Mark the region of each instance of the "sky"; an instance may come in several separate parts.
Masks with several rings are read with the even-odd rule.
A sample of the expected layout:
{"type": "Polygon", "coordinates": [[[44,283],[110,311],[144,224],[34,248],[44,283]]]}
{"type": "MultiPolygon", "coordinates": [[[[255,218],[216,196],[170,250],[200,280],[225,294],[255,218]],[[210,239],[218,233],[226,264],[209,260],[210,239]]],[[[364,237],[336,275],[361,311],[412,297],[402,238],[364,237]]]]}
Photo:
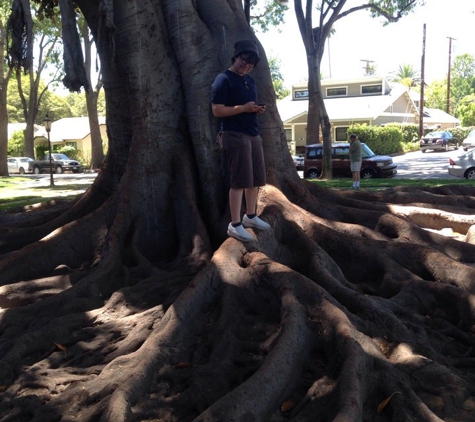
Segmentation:
{"type": "MultiPolygon", "coordinates": [[[[425,83],[446,78],[449,64],[449,37],[452,38],[451,63],[456,56],[468,53],[475,57],[475,0],[426,0],[426,5],[417,7],[415,11],[396,22],[383,27],[383,19],[372,19],[368,11],[359,11],[337,21],[334,26],[335,33],[325,45],[325,53],[320,67],[324,78],[341,79],[360,77],[364,75],[363,69],[367,64],[366,60],[371,60],[376,67],[376,76],[386,76],[391,72],[397,72],[400,65],[411,64],[415,70],[420,71],[422,62],[424,23],[426,27],[425,68],[425,83]]],[[[274,27],[267,33],[256,34],[263,46],[268,57],[276,57],[280,62],[280,69],[284,79],[284,84],[288,89],[295,83],[306,81],[308,73],[303,44],[295,16],[293,0],[289,0],[288,9],[280,34],[274,27]]],[[[348,0],[348,6],[362,4],[362,0],[348,0]]],[[[313,10],[314,27],[319,17],[319,11],[313,10]]]]}

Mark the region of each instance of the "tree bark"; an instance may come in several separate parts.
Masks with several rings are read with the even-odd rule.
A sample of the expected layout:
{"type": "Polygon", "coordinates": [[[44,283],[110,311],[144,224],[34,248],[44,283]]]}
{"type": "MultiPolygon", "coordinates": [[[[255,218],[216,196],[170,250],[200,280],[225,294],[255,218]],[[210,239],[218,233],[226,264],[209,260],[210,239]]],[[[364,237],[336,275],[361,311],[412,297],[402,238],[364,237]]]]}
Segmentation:
{"type": "Polygon", "coordinates": [[[100,129],[97,106],[99,93],[102,88],[102,81],[100,75],[96,84],[93,88],[91,71],[92,65],[92,57],[91,52],[93,41],[90,37],[88,24],[83,20],[80,25],[81,34],[84,47],[84,66],[89,87],[90,88],[85,90],[86,103],[91,137],[91,162],[90,167],[92,170],[96,170],[100,168],[104,160],[103,142],[100,129]]]}
{"type": "MultiPolygon", "coordinates": [[[[6,64],[5,60],[0,61],[0,176],[9,176],[7,163],[8,151],[8,124],[7,101],[7,89],[9,80],[12,73],[11,69],[6,64]]],[[[6,28],[2,19],[0,19],[0,57],[4,58],[6,52],[5,48],[6,44],[6,28]]]]}
{"type": "Polygon", "coordinates": [[[258,213],[273,226],[271,231],[251,232],[255,239],[246,245],[225,236],[229,217],[227,200],[228,182],[222,154],[214,140],[218,127],[210,108],[210,86],[216,74],[229,66],[235,40],[253,38],[239,1],[102,1],[77,1],[98,41],[106,92],[109,148],[104,165],[89,191],[69,204],[0,215],[0,387],[0,418],[18,421],[46,420],[109,421],[315,421],[470,421],[475,410],[474,357],[475,246],[470,242],[475,204],[474,188],[466,187],[412,190],[401,188],[371,193],[322,189],[298,177],[289,154],[275,103],[265,52],[253,73],[261,100],[269,105],[261,121],[269,183],[259,193],[258,213]],[[436,231],[449,226],[458,232],[447,238],[436,231]]]}

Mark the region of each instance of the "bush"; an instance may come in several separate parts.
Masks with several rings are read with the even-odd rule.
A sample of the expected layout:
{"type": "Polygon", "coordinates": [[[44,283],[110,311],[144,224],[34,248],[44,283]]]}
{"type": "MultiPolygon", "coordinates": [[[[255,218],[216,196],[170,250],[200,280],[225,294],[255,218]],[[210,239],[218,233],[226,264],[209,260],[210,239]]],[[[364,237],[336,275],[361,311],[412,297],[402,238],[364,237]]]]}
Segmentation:
{"type": "Polygon", "coordinates": [[[78,151],[74,147],[69,145],[65,145],[58,149],[57,152],[65,154],[68,158],[76,160],[78,160],[78,151]]]}
{"type": "Polygon", "coordinates": [[[456,139],[461,142],[466,138],[471,130],[475,129],[475,126],[470,126],[472,127],[458,127],[450,129],[449,130],[456,139]]]}
{"type": "Polygon", "coordinates": [[[398,125],[376,126],[370,126],[366,124],[357,124],[349,126],[348,133],[355,133],[361,141],[366,143],[371,148],[375,154],[384,155],[393,154],[404,151],[403,143],[403,132],[398,125]]]}
{"type": "Polygon", "coordinates": [[[9,156],[13,156],[20,157],[25,155],[25,150],[24,146],[25,142],[24,137],[24,131],[22,130],[18,130],[20,131],[15,131],[12,135],[12,136],[8,141],[8,154],[9,156]]]}
{"type": "Polygon", "coordinates": [[[48,145],[42,144],[38,145],[36,145],[35,149],[35,153],[36,159],[40,160],[44,160],[46,153],[48,153],[49,152],[48,145]]]}

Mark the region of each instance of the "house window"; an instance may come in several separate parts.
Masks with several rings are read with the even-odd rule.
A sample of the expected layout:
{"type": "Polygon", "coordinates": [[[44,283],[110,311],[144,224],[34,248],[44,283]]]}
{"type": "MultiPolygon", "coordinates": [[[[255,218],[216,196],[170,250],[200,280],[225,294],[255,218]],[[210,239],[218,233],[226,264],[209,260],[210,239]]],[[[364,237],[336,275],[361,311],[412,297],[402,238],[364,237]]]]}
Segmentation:
{"type": "Polygon", "coordinates": [[[326,89],[326,93],[327,97],[338,96],[346,96],[347,94],[347,87],[337,87],[335,88],[328,88],[326,89]]]}
{"type": "Polygon", "coordinates": [[[284,129],[286,140],[287,141],[292,141],[292,129],[284,129]]]}
{"type": "Polygon", "coordinates": [[[361,93],[364,94],[381,94],[382,92],[382,85],[378,84],[379,85],[370,85],[362,86],[361,89],[361,93]]]}
{"type": "Polygon", "coordinates": [[[294,93],[294,98],[297,99],[308,99],[308,90],[296,90],[294,93]]]}
{"type": "Polygon", "coordinates": [[[335,141],[338,142],[344,142],[348,140],[348,134],[347,136],[348,127],[337,127],[335,130],[335,141]]]}

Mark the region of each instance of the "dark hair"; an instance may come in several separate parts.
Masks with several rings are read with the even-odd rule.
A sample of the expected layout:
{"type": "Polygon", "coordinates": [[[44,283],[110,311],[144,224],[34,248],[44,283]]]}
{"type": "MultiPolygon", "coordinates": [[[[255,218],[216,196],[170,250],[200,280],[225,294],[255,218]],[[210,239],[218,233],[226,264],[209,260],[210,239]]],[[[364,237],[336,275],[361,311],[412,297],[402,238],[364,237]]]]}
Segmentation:
{"type": "Polygon", "coordinates": [[[351,134],[350,137],[350,139],[355,139],[358,137],[354,134],[351,134]]]}
{"type": "Polygon", "coordinates": [[[254,66],[257,66],[260,60],[258,47],[256,41],[252,40],[243,40],[235,42],[234,46],[235,50],[232,59],[233,65],[236,59],[244,54],[250,55],[253,60],[254,66]]]}
{"type": "Polygon", "coordinates": [[[252,62],[254,65],[255,68],[257,66],[259,62],[259,58],[254,52],[250,51],[243,51],[237,55],[233,56],[231,60],[233,65],[238,56],[239,57],[241,57],[244,55],[248,55],[250,60],[249,60],[250,62],[252,58],[252,62]]]}

